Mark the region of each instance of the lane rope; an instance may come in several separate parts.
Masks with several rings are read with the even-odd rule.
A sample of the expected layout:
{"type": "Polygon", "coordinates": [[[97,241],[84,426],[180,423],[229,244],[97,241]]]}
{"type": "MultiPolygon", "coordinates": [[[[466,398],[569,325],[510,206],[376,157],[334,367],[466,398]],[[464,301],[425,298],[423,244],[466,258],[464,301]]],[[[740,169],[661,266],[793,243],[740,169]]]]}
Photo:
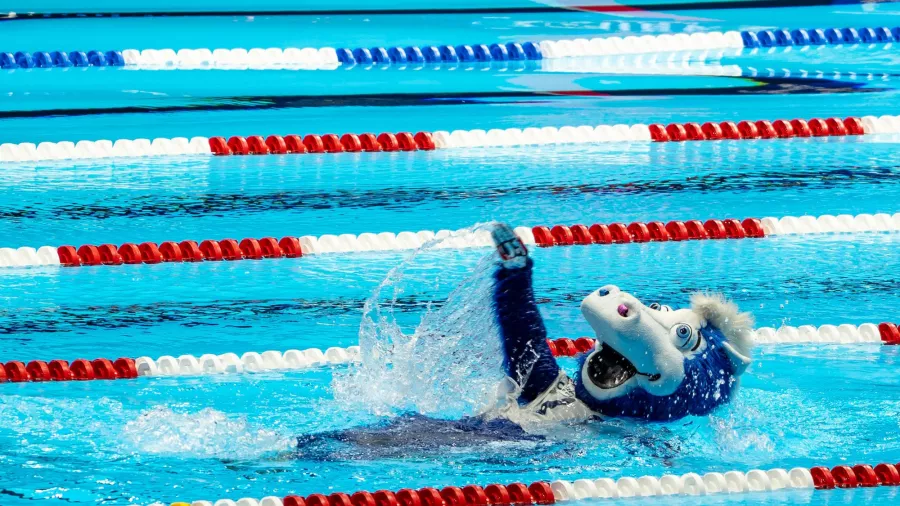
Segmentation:
{"type": "Polygon", "coordinates": [[[352,346],[347,348],[331,347],[324,351],[314,348],[303,350],[290,350],[283,352],[271,350],[260,353],[248,351],[239,357],[236,353],[214,354],[205,354],[198,357],[188,354],[177,357],[165,356],[154,359],[147,357],[141,357],[135,360],[137,376],[165,376],[200,375],[287,370],[297,370],[328,365],[334,366],[359,361],[360,346],[352,346]]]}
{"type": "MultiPolygon", "coordinates": [[[[304,497],[293,495],[283,497],[243,498],[236,501],[225,499],[214,501],[174,502],[170,506],[518,506],[599,499],[757,493],[768,493],[791,489],[825,490],[829,489],[890,486],[900,486],[899,464],[882,463],[876,465],[860,464],[852,466],[840,465],[830,468],[819,466],[810,468],[798,467],[791,469],[776,468],[767,470],[755,469],[748,471],[707,472],[703,475],[691,472],[680,475],[651,476],[566,480],[538,481],[527,486],[521,483],[505,485],[492,484],[482,487],[478,485],[450,486],[442,489],[426,488],[416,490],[408,488],[395,491],[383,490],[372,493],[365,491],[353,493],[312,494],[304,497]]],[[[162,502],[151,506],[164,506],[162,502]]]]}
{"type": "MultiPolygon", "coordinates": [[[[884,322],[879,324],[865,323],[859,325],[847,324],[834,325],[826,324],[816,327],[811,325],[771,327],[761,327],[754,330],[750,336],[754,343],[759,345],[776,344],[867,344],[900,345],[900,331],[895,323],[884,322]]],[[[551,350],[556,357],[575,357],[594,348],[595,340],[589,337],[581,337],[576,339],[560,338],[548,341],[551,350]]]]}
{"type": "Polygon", "coordinates": [[[884,44],[900,41],[900,27],[883,27],[878,27],[743,31],[721,31],[636,36],[584,38],[484,44],[478,44],[340,48],[244,48],[222,49],[134,49],[102,51],[72,51],[0,52],[0,69],[118,66],[139,69],[206,69],[213,68],[236,69],[333,69],[343,65],[401,65],[425,63],[456,63],[504,61],[533,61],[556,58],[737,48],[755,48],[884,44]]]}
{"type": "MultiPolygon", "coordinates": [[[[78,359],[70,363],[64,360],[40,361],[10,361],[0,364],[0,382],[14,382],[73,381],[131,379],[139,377],[180,376],[192,376],[218,374],[256,373],[268,371],[285,371],[346,364],[360,361],[360,346],[351,346],[346,348],[332,347],[325,350],[314,348],[302,350],[247,352],[239,356],[234,353],[172,356],[165,355],[155,359],[147,356],[136,358],[120,358],[114,361],[103,358],[92,360],[78,359]]],[[[885,322],[880,324],[866,323],[858,325],[849,324],[813,326],[805,325],[797,327],[783,326],[778,328],[762,327],[754,330],[751,337],[756,344],[867,344],[900,345],[900,331],[895,323],[885,322]]],[[[551,351],[555,357],[576,357],[593,349],[596,341],[588,336],[575,339],[561,338],[547,340],[551,351]]]]}
{"type": "Polygon", "coordinates": [[[865,116],[865,117],[758,120],[750,120],[697,123],[643,124],[590,125],[536,128],[482,129],[428,132],[366,133],[287,135],[215,137],[136,139],[67,141],[34,143],[0,143],[0,162],[29,162],[51,160],[116,158],[122,157],[216,155],[283,155],[333,153],[387,152],[495,147],[604,143],[611,142],[666,142],[773,139],[783,138],[837,137],[900,133],[900,115],[865,116]]]}
{"type": "Polygon", "coordinates": [[[884,44],[900,41],[900,27],[877,27],[742,31],[721,31],[636,36],[584,38],[485,44],[478,44],[340,48],[246,48],[223,49],[134,49],[102,51],[72,51],[0,52],[0,69],[119,66],[140,69],[202,69],[206,68],[271,69],[332,69],[344,65],[400,65],[424,63],[452,63],[537,60],[573,57],[737,48],[755,48],[884,44]]]}
{"type": "MultiPolygon", "coordinates": [[[[274,237],[212,240],[156,243],[152,242],[71,246],[43,246],[37,250],[31,247],[0,248],[0,267],[26,267],[60,265],[68,267],[218,261],[259,260],[270,258],[297,258],[306,255],[382,251],[400,251],[416,249],[431,241],[441,240],[438,249],[492,248],[490,233],[486,230],[468,231],[424,230],[417,232],[392,232],[292,237],[288,236],[278,240],[274,237]]],[[[518,227],[514,230],[525,243],[542,247],[704,240],[763,238],[768,236],[858,233],[891,233],[900,231],[900,213],[863,214],[856,215],[793,216],[738,219],[718,219],[663,222],[659,221],[603,224],[518,227]]]]}
{"type": "Polygon", "coordinates": [[[198,357],[188,354],[176,357],[165,355],[155,359],[146,356],[137,358],[120,358],[114,361],[103,358],[93,360],[77,359],[70,363],[64,360],[53,360],[49,362],[34,360],[27,363],[20,361],[10,361],[0,364],[0,383],[11,382],[77,381],[131,379],[139,377],[182,376],[192,376],[218,374],[256,373],[268,371],[300,370],[323,366],[334,366],[358,361],[360,353],[359,345],[345,348],[331,347],[325,350],[314,348],[303,350],[248,352],[240,356],[234,353],[214,354],[205,354],[198,357]]]}

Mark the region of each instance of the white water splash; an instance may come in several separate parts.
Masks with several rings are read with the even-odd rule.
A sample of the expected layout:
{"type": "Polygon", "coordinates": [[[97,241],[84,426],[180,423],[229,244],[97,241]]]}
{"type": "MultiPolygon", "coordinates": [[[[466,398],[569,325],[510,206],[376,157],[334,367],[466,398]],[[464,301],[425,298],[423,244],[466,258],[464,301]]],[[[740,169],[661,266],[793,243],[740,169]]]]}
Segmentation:
{"type": "Polygon", "coordinates": [[[209,457],[240,460],[258,458],[266,454],[291,449],[294,440],[267,429],[254,427],[243,418],[229,418],[225,413],[209,408],[193,413],[177,413],[166,407],[161,406],[144,412],[136,419],[128,422],[124,427],[122,436],[136,452],[144,453],[172,455],[184,454],[194,457],[209,457]]]}
{"type": "Polygon", "coordinates": [[[456,418],[477,413],[496,395],[497,385],[503,377],[501,342],[492,308],[493,269],[496,258],[494,254],[484,255],[472,250],[434,255],[432,251],[461,235],[485,229],[485,224],[427,244],[410,255],[402,264],[391,271],[366,303],[359,334],[362,357],[360,365],[344,373],[336,373],[334,385],[336,399],[340,405],[356,404],[375,414],[388,416],[411,412],[446,418],[456,418]],[[425,309],[425,315],[403,313],[412,305],[417,311],[419,306],[425,309]]]}

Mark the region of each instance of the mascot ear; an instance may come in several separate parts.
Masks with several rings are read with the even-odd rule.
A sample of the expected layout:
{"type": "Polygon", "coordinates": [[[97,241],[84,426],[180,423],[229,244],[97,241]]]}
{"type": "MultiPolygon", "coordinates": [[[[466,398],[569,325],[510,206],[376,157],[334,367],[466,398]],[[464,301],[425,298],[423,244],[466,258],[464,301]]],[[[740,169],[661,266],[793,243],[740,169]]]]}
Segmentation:
{"type": "Polygon", "coordinates": [[[742,374],[747,368],[751,362],[750,355],[753,342],[752,337],[753,319],[751,314],[740,312],[735,304],[729,301],[721,294],[707,293],[694,293],[691,298],[692,309],[723,334],[725,338],[722,343],[724,349],[730,360],[736,375],[742,374]]]}
{"type": "Polygon", "coordinates": [[[726,354],[727,354],[732,365],[736,376],[739,376],[744,373],[753,360],[737,351],[729,342],[725,341],[722,345],[726,354]]]}

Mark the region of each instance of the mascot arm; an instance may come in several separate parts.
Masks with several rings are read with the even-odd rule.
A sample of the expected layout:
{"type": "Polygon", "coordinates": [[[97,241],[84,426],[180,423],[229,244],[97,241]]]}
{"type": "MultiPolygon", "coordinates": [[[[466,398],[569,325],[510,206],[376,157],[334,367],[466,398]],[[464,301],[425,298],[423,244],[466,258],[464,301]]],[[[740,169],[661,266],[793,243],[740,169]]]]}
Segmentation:
{"type": "Polygon", "coordinates": [[[547,333],[537,306],[532,287],[533,260],[527,257],[524,267],[499,266],[495,274],[494,297],[494,307],[504,348],[506,372],[522,390],[518,402],[527,404],[540,396],[554,385],[560,374],[560,369],[547,343],[547,333]]]}

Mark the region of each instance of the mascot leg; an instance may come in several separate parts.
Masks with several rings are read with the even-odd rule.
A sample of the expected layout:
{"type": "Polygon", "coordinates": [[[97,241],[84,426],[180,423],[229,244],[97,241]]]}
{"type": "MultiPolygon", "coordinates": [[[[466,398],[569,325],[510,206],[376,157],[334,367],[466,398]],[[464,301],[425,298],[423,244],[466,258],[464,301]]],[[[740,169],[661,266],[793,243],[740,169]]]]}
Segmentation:
{"type": "Polygon", "coordinates": [[[493,294],[494,309],[504,347],[506,372],[522,390],[518,400],[522,403],[529,403],[550,388],[560,375],[560,369],[547,343],[547,333],[535,301],[532,285],[533,260],[528,257],[527,250],[512,230],[506,224],[498,224],[492,232],[492,237],[502,261],[496,270],[493,294]]]}

